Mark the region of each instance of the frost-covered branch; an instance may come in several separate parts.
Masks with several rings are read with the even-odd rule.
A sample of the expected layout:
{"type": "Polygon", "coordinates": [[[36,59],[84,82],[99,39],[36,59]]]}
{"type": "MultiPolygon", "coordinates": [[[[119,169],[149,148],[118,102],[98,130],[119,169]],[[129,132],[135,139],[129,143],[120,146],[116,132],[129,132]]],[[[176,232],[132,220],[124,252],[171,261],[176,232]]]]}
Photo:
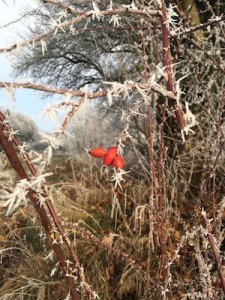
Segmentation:
{"type": "MultiPolygon", "coordinates": [[[[32,46],[35,42],[39,42],[42,41],[50,36],[55,34],[58,30],[59,26],[62,29],[71,27],[72,26],[80,22],[93,16],[94,11],[89,11],[85,12],[85,10],[83,13],[67,21],[65,21],[59,24],[58,23],[46,32],[37,35],[32,37],[32,38],[15,43],[8,47],[4,48],[0,48],[0,53],[11,52],[12,50],[19,49],[22,47],[29,45],[32,46]]],[[[159,16],[159,11],[149,10],[148,11],[130,8],[116,8],[118,9],[100,11],[101,15],[104,16],[111,16],[116,15],[127,14],[136,15],[148,18],[151,16],[159,16]]]]}
{"type": "MultiPolygon", "coordinates": [[[[163,64],[165,68],[165,76],[167,83],[167,90],[175,94],[177,93],[174,89],[175,81],[174,83],[172,64],[172,60],[170,48],[170,38],[169,25],[167,21],[167,14],[165,2],[164,0],[161,0],[161,25],[162,29],[163,51],[163,64]]],[[[176,116],[177,122],[179,126],[182,130],[185,128],[186,123],[184,118],[184,114],[180,105],[178,101],[169,101],[169,106],[172,107],[176,116]]]]}

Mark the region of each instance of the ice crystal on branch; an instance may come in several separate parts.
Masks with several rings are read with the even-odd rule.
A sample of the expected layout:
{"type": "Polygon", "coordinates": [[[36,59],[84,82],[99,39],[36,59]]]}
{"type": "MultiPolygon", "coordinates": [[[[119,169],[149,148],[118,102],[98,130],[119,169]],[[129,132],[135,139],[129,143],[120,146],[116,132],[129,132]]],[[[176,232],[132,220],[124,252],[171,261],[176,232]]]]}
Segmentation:
{"type": "Polygon", "coordinates": [[[98,7],[95,1],[92,1],[93,10],[89,12],[93,13],[92,14],[92,19],[94,20],[95,18],[99,21],[103,15],[102,16],[101,12],[98,7]]]}
{"type": "Polygon", "coordinates": [[[126,171],[122,169],[117,169],[119,170],[114,169],[114,175],[112,177],[111,181],[114,182],[114,187],[115,189],[118,185],[122,191],[122,189],[121,182],[125,182],[125,179],[122,177],[126,174],[130,172],[131,171],[126,171]]]}
{"type": "Polygon", "coordinates": [[[108,96],[109,103],[112,103],[112,97],[118,97],[121,93],[125,94],[122,96],[127,97],[129,96],[129,89],[131,89],[132,88],[128,85],[134,83],[131,81],[126,81],[122,84],[118,82],[103,82],[103,83],[108,85],[112,85],[112,87],[108,92],[107,96],[108,96]]]}
{"type": "Polygon", "coordinates": [[[170,26],[170,34],[172,35],[176,35],[176,31],[178,28],[177,19],[178,21],[178,15],[175,11],[175,5],[174,7],[171,3],[167,9],[167,23],[168,29],[170,26]]]}
{"type": "Polygon", "coordinates": [[[3,198],[6,199],[4,206],[8,208],[7,209],[6,214],[7,216],[11,214],[19,207],[27,204],[27,194],[31,191],[37,193],[39,203],[43,206],[44,201],[46,201],[46,197],[42,196],[43,188],[43,186],[46,181],[46,177],[50,176],[53,174],[51,173],[45,173],[31,179],[32,180],[23,179],[18,182],[15,187],[12,193],[10,192],[6,192],[6,190],[3,198]]]}
{"type": "Polygon", "coordinates": [[[42,54],[44,57],[45,53],[46,51],[47,53],[47,43],[43,40],[41,40],[41,44],[42,54]]]}
{"type": "Polygon", "coordinates": [[[28,194],[27,185],[27,179],[22,179],[24,180],[20,180],[16,185],[12,193],[6,192],[5,193],[5,199],[7,199],[5,203],[5,207],[7,207],[6,215],[8,216],[14,212],[19,206],[28,204],[27,203],[27,192],[28,194]]]}
{"type": "Polygon", "coordinates": [[[129,5],[123,5],[121,6],[129,10],[130,9],[135,9],[133,10],[137,9],[137,8],[134,1],[131,1],[133,2],[129,5]]]}
{"type": "Polygon", "coordinates": [[[120,22],[121,18],[117,15],[113,15],[110,20],[109,23],[110,25],[112,22],[114,27],[119,27],[120,26],[120,22]]]}
{"type": "Polygon", "coordinates": [[[19,130],[14,131],[12,128],[11,131],[10,131],[8,136],[8,140],[11,141],[14,139],[15,135],[18,135],[19,134],[19,130]]]}
{"type": "Polygon", "coordinates": [[[52,175],[52,172],[50,172],[48,173],[42,174],[38,176],[34,177],[29,181],[27,181],[27,187],[32,189],[34,191],[38,193],[42,192],[44,183],[46,182],[46,177],[48,177],[52,175]]]}
{"type": "Polygon", "coordinates": [[[25,141],[23,144],[18,146],[18,149],[21,155],[23,155],[27,154],[27,146],[25,141]]]}

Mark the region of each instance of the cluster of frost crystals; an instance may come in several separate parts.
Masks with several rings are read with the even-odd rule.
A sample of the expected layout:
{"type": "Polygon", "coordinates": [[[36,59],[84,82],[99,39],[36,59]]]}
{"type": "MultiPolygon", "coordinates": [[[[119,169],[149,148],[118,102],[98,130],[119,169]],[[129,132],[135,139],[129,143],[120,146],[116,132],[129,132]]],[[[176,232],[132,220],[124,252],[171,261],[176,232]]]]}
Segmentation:
{"type": "Polygon", "coordinates": [[[19,207],[27,204],[27,194],[31,191],[36,192],[38,196],[38,200],[41,206],[46,201],[46,197],[42,196],[43,189],[43,185],[45,182],[47,177],[52,175],[52,173],[46,173],[41,175],[40,175],[30,180],[24,179],[20,180],[16,185],[12,192],[11,191],[7,191],[5,190],[3,195],[2,198],[5,199],[4,205],[7,209],[6,214],[7,216],[11,214],[19,207]]]}
{"type": "Polygon", "coordinates": [[[12,193],[5,191],[4,192],[3,198],[7,199],[6,200],[5,203],[5,207],[7,207],[6,215],[8,216],[20,206],[22,205],[26,205],[27,203],[27,192],[28,194],[27,185],[27,181],[25,178],[17,183],[12,193]]]}
{"type": "Polygon", "coordinates": [[[170,30],[170,35],[175,36],[178,31],[180,30],[181,26],[179,25],[182,25],[177,22],[178,19],[179,21],[178,15],[175,10],[176,6],[174,6],[171,4],[170,3],[168,8],[167,6],[167,25],[170,30]]]}
{"type": "Polygon", "coordinates": [[[96,2],[94,1],[92,1],[93,10],[89,12],[92,14],[92,18],[93,20],[96,19],[99,21],[103,16],[103,15],[98,7],[96,2]]]}
{"type": "Polygon", "coordinates": [[[114,188],[118,187],[116,186],[120,187],[121,191],[122,189],[121,182],[125,182],[125,179],[122,177],[126,174],[130,172],[128,171],[126,171],[122,169],[114,169],[114,173],[111,180],[114,184],[114,188]]]}
{"type": "Polygon", "coordinates": [[[122,93],[124,98],[129,96],[129,90],[131,89],[131,85],[134,85],[134,82],[130,81],[125,81],[123,84],[118,82],[103,82],[104,84],[111,85],[112,87],[108,92],[107,94],[109,106],[111,106],[112,105],[113,97],[117,97],[121,95],[122,93]]]}
{"type": "Polygon", "coordinates": [[[109,23],[110,25],[112,22],[114,27],[119,27],[120,25],[120,23],[121,17],[120,17],[117,15],[113,15],[110,20],[109,23]]]}

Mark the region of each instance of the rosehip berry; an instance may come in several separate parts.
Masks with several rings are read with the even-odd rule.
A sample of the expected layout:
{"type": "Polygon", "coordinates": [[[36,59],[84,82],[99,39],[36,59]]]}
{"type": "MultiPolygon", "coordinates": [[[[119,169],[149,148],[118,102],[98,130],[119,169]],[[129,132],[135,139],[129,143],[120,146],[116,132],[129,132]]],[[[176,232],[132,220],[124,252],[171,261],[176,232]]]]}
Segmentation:
{"type": "Polygon", "coordinates": [[[101,147],[97,148],[95,148],[90,150],[89,153],[91,155],[94,157],[100,158],[105,156],[104,155],[106,154],[106,152],[105,148],[101,147]]]}
{"type": "Polygon", "coordinates": [[[116,157],[117,153],[117,147],[109,147],[107,150],[107,151],[104,157],[103,164],[107,166],[112,164],[113,159],[116,157]]]}
{"type": "Polygon", "coordinates": [[[120,156],[116,156],[113,160],[113,162],[112,162],[115,168],[123,169],[125,165],[125,161],[123,157],[120,156]]]}
{"type": "Polygon", "coordinates": [[[112,146],[107,149],[107,153],[111,153],[109,154],[114,155],[114,158],[117,154],[117,147],[113,146],[112,146]]]}

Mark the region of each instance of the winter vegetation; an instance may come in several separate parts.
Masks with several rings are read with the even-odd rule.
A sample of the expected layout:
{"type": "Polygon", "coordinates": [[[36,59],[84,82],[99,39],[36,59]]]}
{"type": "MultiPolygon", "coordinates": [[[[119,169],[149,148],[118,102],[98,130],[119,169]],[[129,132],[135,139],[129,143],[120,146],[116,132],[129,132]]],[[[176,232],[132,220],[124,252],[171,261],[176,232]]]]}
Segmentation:
{"type": "Polygon", "coordinates": [[[106,0],[102,1],[80,0],[45,0],[36,2],[36,8],[26,8],[20,18],[27,26],[27,31],[21,34],[21,40],[1,49],[0,53],[10,58],[14,69],[15,81],[7,82],[0,81],[0,87],[7,89],[11,93],[18,88],[31,89],[44,96],[61,95],[60,102],[47,107],[43,113],[47,118],[63,120],[55,135],[44,132],[39,133],[34,122],[15,112],[0,111],[1,176],[0,195],[1,212],[0,239],[1,248],[0,281],[0,300],[22,299],[32,300],[85,299],[121,300],[194,299],[217,300],[225,298],[225,146],[224,104],[225,100],[225,67],[224,63],[225,35],[225,3],[219,0],[153,0],[106,0]],[[18,80],[18,76],[26,76],[32,79],[25,82],[18,80]]]}

